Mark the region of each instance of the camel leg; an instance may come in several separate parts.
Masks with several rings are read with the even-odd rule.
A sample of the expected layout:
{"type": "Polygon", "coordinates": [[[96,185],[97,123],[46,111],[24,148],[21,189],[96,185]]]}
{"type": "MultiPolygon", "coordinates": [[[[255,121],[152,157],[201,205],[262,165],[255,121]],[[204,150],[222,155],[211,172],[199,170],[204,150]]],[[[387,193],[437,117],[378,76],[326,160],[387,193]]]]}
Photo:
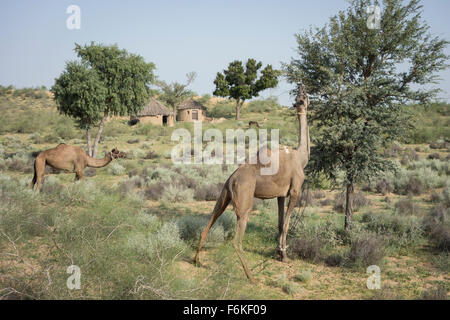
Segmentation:
{"type": "Polygon", "coordinates": [[[242,217],[238,217],[235,237],[233,241],[233,245],[236,251],[242,265],[244,269],[244,271],[247,277],[250,281],[254,282],[253,276],[252,275],[244,258],[243,253],[242,243],[246,228],[248,220],[248,214],[246,214],[242,217]]]}
{"type": "Polygon", "coordinates": [[[45,164],[46,166],[45,159],[43,158],[38,156],[35,161],[35,172],[36,180],[35,182],[36,190],[40,190],[45,172],[45,164]]]}
{"type": "Polygon", "coordinates": [[[211,218],[209,222],[203,231],[201,235],[199,245],[195,257],[194,261],[196,265],[200,265],[200,252],[203,244],[207,237],[208,233],[210,229],[216,221],[225,210],[229,203],[231,198],[228,191],[225,185],[218,200],[213,211],[211,218]]]}
{"type": "Polygon", "coordinates": [[[83,170],[79,169],[76,169],[75,172],[76,174],[75,178],[76,182],[78,180],[82,180],[83,178],[83,170]]]}
{"type": "Polygon", "coordinates": [[[286,241],[287,235],[289,228],[290,218],[293,211],[298,200],[299,192],[301,188],[303,181],[301,181],[301,183],[296,184],[291,187],[289,203],[288,202],[288,207],[286,212],[286,216],[284,221],[282,233],[281,237],[282,239],[282,245],[280,249],[279,250],[281,251],[282,255],[281,261],[284,262],[288,262],[289,260],[287,257],[286,248],[287,250],[287,245],[286,241]]]}
{"type": "Polygon", "coordinates": [[[277,250],[279,258],[282,259],[283,256],[282,251],[283,245],[282,240],[282,236],[284,224],[284,219],[285,201],[285,197],[279,197],[277,198],[278,202],[278,228],[279,232],[278,239],[278,250],[277,250]]]}
{"type": "Polygon", "coordinates": [[[244,258],[242,244],[243,239],[246,229],[247,223],[249,218],[249,214],[253,206],[254,194],[254,190],[255,184],[248,183],[244,185],[236,184],[236,190],[232,193],[237,197],[232,199],[237,218],[236,233],[233,241],[233,245],[236,251],[242,265],[245,273],[248,279],[252,282],[254,282],[252,275],[244,258]]]}

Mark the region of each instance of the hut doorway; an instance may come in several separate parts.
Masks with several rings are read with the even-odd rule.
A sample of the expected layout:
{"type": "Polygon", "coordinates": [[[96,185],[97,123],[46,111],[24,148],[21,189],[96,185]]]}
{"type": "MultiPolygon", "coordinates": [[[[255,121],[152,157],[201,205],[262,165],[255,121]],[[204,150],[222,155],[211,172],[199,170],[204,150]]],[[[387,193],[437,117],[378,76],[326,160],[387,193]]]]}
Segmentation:
{"type": "Polygon", "coordinates": [[[192,120],[198,120],[198,111],[197,110],[193,110],[192,113],[192,120]]]}
{"type": "Polygon", "coordinates": [[[168,123],[168,116],[163,116],[162,119],[162,123],[165,127],[168,123]]]}

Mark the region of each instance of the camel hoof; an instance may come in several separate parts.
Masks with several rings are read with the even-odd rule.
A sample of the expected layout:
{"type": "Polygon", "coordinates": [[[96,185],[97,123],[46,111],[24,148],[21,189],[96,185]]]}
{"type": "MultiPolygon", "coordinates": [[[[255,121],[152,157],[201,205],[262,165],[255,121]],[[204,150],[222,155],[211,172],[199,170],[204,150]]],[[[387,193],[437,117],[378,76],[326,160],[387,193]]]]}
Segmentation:
{"type": "Polygon", "coordinates": [[[202,265],[200,261],[199,257],[196,256],[193,261],[194,265],[197,267],[202,267],[202,265]]]}

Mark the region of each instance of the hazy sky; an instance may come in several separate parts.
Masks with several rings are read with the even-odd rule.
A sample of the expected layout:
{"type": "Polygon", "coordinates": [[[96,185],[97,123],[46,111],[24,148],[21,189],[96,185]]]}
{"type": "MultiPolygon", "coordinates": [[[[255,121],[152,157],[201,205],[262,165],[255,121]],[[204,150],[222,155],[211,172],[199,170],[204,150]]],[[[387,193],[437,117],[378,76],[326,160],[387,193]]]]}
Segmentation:
{"type": "MultiPolygon", "coordinates": [[[[200,94],[213,93],[213,81],[217,72],[223,70],[233,59],[245,60],[251,57],[278,68],[281,62],[288,62],[295,54],[294,50],[296,46],[294,34],[312,26],[323,26],[330,16],[347,7],[348,3],[344,0],[293,1],[289,0],[246,0],[208,1],[194,0],[176,1],[172,0],[160,1],[84,1],[42,0],[38,1],[2,0],[0,4],[0,85],[12,84],[17,87],[45,85],[49,88],[63,69],[66,61],[75,59],[74,43],[86,44],[92,41],[118,45],[128,51],[142,55],[146,60],[156,63],[158,78],[168,81],[184,81],[186,72],[195,71],[199,75],[191,88],[200,94]],[[67,15],[66,10],[73,3],[81,8],[81,30],[69,30],[66,26],[67,15]]],[[[450,0],[424,0],[424,18],[431,27],[433,33],[450,40],[450,0]]],[[[283,104],[292,104],[289,95],[290,84],[282,82],[278,88],[266,90],[262,96],[276,95],[283,104]]],[[[445,92],[440,96],[450,102],[450,70],[441,74],[443,80],[440,86],[445,92]]]]}

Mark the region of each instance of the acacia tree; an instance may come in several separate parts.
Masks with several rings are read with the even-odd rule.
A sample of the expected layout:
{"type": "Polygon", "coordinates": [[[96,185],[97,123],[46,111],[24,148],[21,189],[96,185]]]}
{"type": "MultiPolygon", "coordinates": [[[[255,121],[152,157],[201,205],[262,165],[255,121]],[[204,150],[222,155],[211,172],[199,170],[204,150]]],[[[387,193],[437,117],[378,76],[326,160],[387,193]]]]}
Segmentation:
{"type": "Polygon", "coordinates": [[[136,113],[140,111],[148,100],[150,93],[149,85],[154,82],[154,73],[155,65],[151,63],[146,63],[141,56],[119,49],[117,45],[109,46],[91,43],[90,45],[81,46],[75,43],[75,51],[82,62],[71,61],[67,63],[65,69],[59,78],[55,79],[55,84],[51,89],[59,111],[74,118],[80,127],[86,130],[88,149],[88,155],[95,157],[96,155],[104,124],[107,118],[112,115],[122,116],[136,113]],[[91,129],[98,125],[98,130],[92,147],[91,140],[91,129]]]}
{"type": "MultiPolygon", "coordinates": [[[[193,91],[187,89],[188,86],[195,80],[196,76],[196,72],[191,72],[186,74],[187,80],[184,84],[176,82],[168,83],[164,81],[157,81],[156,84],[160,89],[159,99],[160,99],[172,107],[174,115],[176,115],[176,109],[178,105],[187,98],[194,95],[193,91]]],[[[174,121],[176,121],[176,117],[174,117],[174,121]]]]}
{"type": "Polygon", "coordinates": [[[215,91],[213,93],[215,96],[226,97],[234,99],[236,103],[236,120],[240,120],[240,112],[245,100],[258,96],[260,92],[268,88],[275,88],[278,84],[279,71],[273,69],[271,65],[267,65],[261,72],[259,79],[258,76],[258,70],[262,67],[262,63],[252,59],[248,59],[244,69],[243,63],[237,60],[230,63],[227,69],[223,71],[223,73],[218,72],[214,83],[216,87],[215,91]]]}
{"type": "Polygon", "coordinates": [[[312,150],[310,171],[315,174],[322,172],[334,181],[338,172],[343,172],[345,176],[344,186],[346,191],[345,228],[350,227],[353,212],[352,203],[355,184],[369,179],[383,172],[393,168],[393,164],[381,156],[379,150],[405,133],[410,121],[401,106],[407,103],[429,103],[438,91],[422,88],[424,84],[437,83],[437,72],[447,67],[446,62],[448,58],[443,52],[448,42],[430,34],[428,25],[421,18],[421,6],[418,0],[413,0],[406,4],[401,0],[393,0],[375,1],[382,11],[379,29],[369,29],[367,7],[372,4],[370,0],[353,0],[348,9],[331,18],[325,27],[296,35],[299,57],[284,66],[289,81],[293,83],[303,82],[311,96],[311,118],[317,130],[312,139],[316,147],[312,150]]]}

